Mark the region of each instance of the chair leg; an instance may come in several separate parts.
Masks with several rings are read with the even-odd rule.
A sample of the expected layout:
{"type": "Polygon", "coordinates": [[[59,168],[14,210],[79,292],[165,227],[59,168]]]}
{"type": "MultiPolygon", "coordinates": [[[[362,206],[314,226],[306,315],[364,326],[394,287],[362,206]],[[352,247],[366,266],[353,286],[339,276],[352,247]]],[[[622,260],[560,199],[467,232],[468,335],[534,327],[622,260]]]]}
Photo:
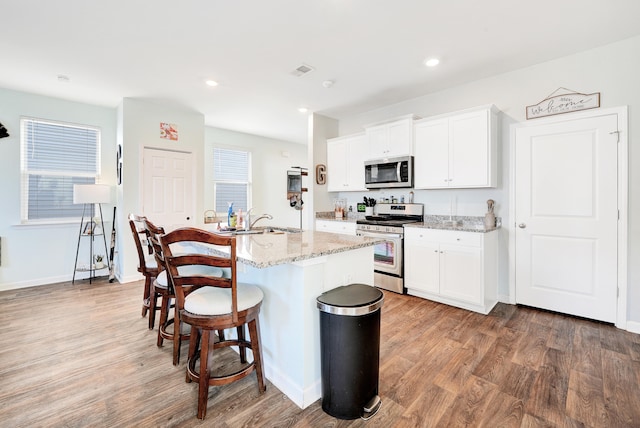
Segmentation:
{"type": "Polygon", "coordinates": [[[148,325],[149,330],[153,330],[155,326],[155,321],[157,308],[157,304],[158,294],[154,291],[152,291],[150,295],[149,306],[149,327],[148,325]]]}
{"type": "Polygon", "coordinates": [[[211,330],[203,329],[202,333],[200,351],[200,375],[199,382],[198,405],[198,419],[204,419],[206,415],[209,386],[209,343],[211,330]]]}
{"type": "Polygon", "coordinates": [[[195,361],[201,336],[201,330],[192,325],[190,336],[188,356],[187,363],[187,368],[186,383],[191,383],[192,380],[189,375],[189,370],[193,371],[195,367],[195,361]]]}
{"type": "MultiPolygon", "coordinates": [[[[236,327],[238,341],[241,342],[245,341],[245,334],[244,325],[243,325],[236,327]]],[[[241,363],[246,363],[246,346],[239,346],[239,354],[241,363]]]]}
{"type": "Polygon", "coordinates": [[[143,294],[143,299],[142,312],[141,316],[144,317],[146,316],[149,306],[149,300],[151,288],[151,277],[149,276],[145,276],[145,282],[143,294]]]}
{"type": "Polygon", "coordinates": [[[173,365],[175,366],[179,365],[181,343],[182,341],[182,337],[181,330],[182,328],[179,315],[179,311],[174,307],[174,323],[173,346],[173,365]]]}
{"type": "Polygon", "coordinates": [[[157,344],[158,348],[163,346],[163,341],[162,332],[166,327],[168,323],[168,314],[171,302],[171,298],[166,295],[162,295],[161,309],[158,333],[157,344]]]}
{"type": "Polygon", "coordinates": [[[252,320],[248,323],[250,337],[255,369],[258,381],[259,392],[263,394],[266,390],[266,385],[263,368],[263,358],[261,344],[259,322],[257,315],[256,318],[252,320]]]}

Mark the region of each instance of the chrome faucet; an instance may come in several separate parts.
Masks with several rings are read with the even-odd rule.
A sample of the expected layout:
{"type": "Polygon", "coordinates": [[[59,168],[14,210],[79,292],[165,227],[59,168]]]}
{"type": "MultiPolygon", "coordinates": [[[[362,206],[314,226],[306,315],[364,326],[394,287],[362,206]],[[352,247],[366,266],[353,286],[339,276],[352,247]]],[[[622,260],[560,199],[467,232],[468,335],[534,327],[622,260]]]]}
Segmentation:
{"type": "Polygon", "coordinates": [[[269,220],[273,220],[273,216],[269,214],[263,214],[254,220],[253,222],[249,223],[249,219],[248,222],[249,226],[249,230],[251,230],[256,223],[260,220],[265,218],[269,220]]]}
{"type": "Polygon", "coordinates": [[[250,230],[251,228],[251,211],[254,209],[252,208],[248,208],[245,214],[244,223],[244,229],[246,230],[250,230]]]}

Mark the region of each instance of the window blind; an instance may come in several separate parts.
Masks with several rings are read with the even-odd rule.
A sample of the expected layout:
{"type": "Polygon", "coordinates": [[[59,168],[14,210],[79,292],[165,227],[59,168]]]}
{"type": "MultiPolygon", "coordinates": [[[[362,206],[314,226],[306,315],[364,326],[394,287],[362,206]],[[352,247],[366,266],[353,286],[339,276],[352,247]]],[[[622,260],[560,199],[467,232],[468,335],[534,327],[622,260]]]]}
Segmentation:
{"type": "Polygon", "coordinates": [[[233,202],[235,212],[239,209],[246,211],[250,203],[250,187],[251,183],[250,164],[250,152],[218,148],[214,148],[214,166],[213,170],[215,209],[217,213],[226,213],[228,209],[228,203],[233,202]]]}
{"type": "Polygon", "coordinates": [[[22,221],[74,218],[82,216],[83,205],[73,204],[73,184],[94,184],[100,173],[100,130],[94,127],[66,124],[43,120],[22,118],[21,123],[21,161],[22,183],[22,221]]]}

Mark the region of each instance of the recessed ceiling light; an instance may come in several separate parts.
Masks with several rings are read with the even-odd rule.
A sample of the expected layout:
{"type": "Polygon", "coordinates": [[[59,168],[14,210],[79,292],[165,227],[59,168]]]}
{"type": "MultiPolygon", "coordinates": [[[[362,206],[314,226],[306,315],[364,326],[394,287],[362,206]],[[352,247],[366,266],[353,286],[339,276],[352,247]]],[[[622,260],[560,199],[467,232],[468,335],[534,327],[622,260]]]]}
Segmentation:
{"type": "Polygon", "coordinates": [[[429,67],[433,67],[439,64],[440,60],[436,58],[430,58],[425,61],[425,65],[429,67]]]}
{"type": "Polygon", "coordinates": [[[206,83],[209,86],[213,87],[218,86],[218,83],[216,81],[212,80],[206,80],[205,84],[206,83]]]}
{"type": "Polygon", "coordinates": [[[308,112],[308,109],[305,107],[302,107],[298,108],[298,110],[300,113],[304,113],[308,112]]]}

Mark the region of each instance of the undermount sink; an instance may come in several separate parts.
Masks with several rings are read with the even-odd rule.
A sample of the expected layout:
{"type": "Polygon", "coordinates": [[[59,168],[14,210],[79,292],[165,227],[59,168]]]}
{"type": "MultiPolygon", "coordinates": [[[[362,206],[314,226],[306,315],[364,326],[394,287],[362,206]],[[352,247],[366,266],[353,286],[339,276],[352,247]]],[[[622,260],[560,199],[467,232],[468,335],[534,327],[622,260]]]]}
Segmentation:
{"type": "Polygon", "coordinates": [[[237,230],[229,233],[231,233],[237,235],[259,234],[263,234],[266,232],[263,230],[254,229],[252,230],[237,230]]]}
{"type": "Polygon", "coordinates": [[[298,233],[301,231],[298,229],[281,227],[277,227],[261,226],[263,227],[258,227],[248,230],[244,230],[222,231],[222,233],[227,233],[231,235],[243,235],[266,234],[281,234],[294,233],[298,233]]]}

